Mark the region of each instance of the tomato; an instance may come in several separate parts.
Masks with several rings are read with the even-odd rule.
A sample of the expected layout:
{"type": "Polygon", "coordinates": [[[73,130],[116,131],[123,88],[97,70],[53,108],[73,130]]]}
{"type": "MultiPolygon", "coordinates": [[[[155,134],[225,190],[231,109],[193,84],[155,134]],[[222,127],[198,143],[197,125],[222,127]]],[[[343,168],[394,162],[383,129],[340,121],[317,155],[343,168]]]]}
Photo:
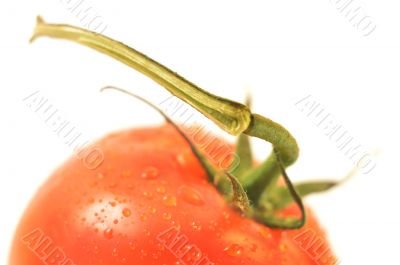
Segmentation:
{"type": "MultiPolygon", "coordinates": [[[[128,130],[114,133],[98,141],[97,145],[104,154],[104,160],[99,167],[90,170],[78,157],[73,157],[57,170],[39,190],[27,209],[18,227],[12,247],[9,265],[41,265],[45,264],[82,265],[118,265],[122,264],[137,265],[171,265],[186,264],[209,265],[213,264],[226,265],[260,265],[295,264],[299,265],[318,264],[336,264],[324,234],[317,222],[309,211],[306,225],[298,230],[282,230],[269,228],[232,210],[214,186],[208,182],[206,173],[187,143],[170,124],[158,127],[128,130]]],[[[296,212],[297,207],[289,207],[284,211],[283,215],[290,215],[296,212]]]]}

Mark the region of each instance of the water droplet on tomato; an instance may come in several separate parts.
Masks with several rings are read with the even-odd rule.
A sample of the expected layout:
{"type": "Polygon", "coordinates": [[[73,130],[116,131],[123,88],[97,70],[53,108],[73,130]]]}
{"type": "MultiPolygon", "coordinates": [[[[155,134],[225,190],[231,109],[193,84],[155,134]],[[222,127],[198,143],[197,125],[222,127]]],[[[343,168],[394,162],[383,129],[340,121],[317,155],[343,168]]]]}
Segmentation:
{"type": "Polygon", "coordinates": [[[113,238],[113,229],[111,228],[106,228],[103,233],[105,237],[109,239],[113,238]]]}
{"type": "Polygon", "coordinates": [[[144,233],[146,236],[150,236],[151,234],[151,233],[148,229],[144,229],[144,233]]]}
{"type": "Polygon", "coordinates": [[[112,253],[113,256],[118,256],[118,252],[116,248],[113,248],[112,253]]]}
{"type": "Polygon", "coordinates": [[[243,247],[239,246],[241,245],[235,244],[233,244],[229,246],[224,249],[225,253],[226,253],[230,256],[240,256],[243,252],[243,247]]]}
{"type": "Polygon", "coordinates": [[[192,222],[191,225],[194,230],[200,231],[202,228],[203,227],[199,224],[195,222],[192,222]]]}
{"type": "Polygon", "coordinates": [[[179,197],[183,199],[186,202],[193,205],[198,206],[204,205],[204,202],[199,193],[194,188],[184,185],[180,187],[178,191],[179,197]]]}
{"type": "Polygon", "coordinates": [[[143,249],[140,250],[141,257],[140,258],[142,259],[148,256],[148,253],[143,249]]]}
{"type": "Polygon", "coordinates": [[[176,157],[176,159],[179,164],[179,165],[184,166],[186,163],[186,159],[184,155],[182,154],[178,154],[176,157]]]}
{"type": "Polygon", "coordinates": [[[228,220],[230,218],[230,214],[224,211],[223,210],[222,214],[225,220],[228,220]]]}
{"type": "MultiPolygon", "coordinates": [[[[202,256],[202,253],[198,251],[191,251],[192,249],[196,249],[196,247],[188,245],[186,248],[186,250],[189,252],[186,252],[188,262],[189,261],[200,261],[202,256]]],[[[200,263],[195,262],[198,264],[200,263]]]]}
{"type": "Polygon", "coordinates": [[[156,188],[156,192],[160,194],[165,194],[166,190],[167,189],[163,186],[160,186],[156,188]]]}
{"type": "Polygon", "coordinates": [[[158,177],[159,173],[158,169],[154,167],[148,167],[148,169],[147,167],[143,173],[142,173],[141,177],[147,179],[154,179],[158,177]]]}
{"type": "Polygon", "coordinates": [[[175,196],[171,196],[167,195],[163,197],[163,203],[165,206],[172,207],[176,206],[177,202],[177,200],[175,196]]]}
{"type": "Polygon", "coordinates": [[[167,220],[171,220],[172,217],[170,213],[163,213],[163,219],[167,220]]]}
{"type": "Polygon", "coordinates": [[[96,245],[95,244],[94,249],[95,254],[99,254],[100,250],[99,252],[99,247],[100,246],[96,245]]]}
{"type": "Polygon", "coordinates": [[[142,221],[146,221],[148,219],[147,215],[143,214],[140,215],[140,220],[142,221]]]}
{"type": "Polygon", "coordinates": [[[152,192],[144,191],[143,194],[143,196],[150,200],[153,199],[153,193],[152,192]]]}
{"type": "Polygon", "coordinates": [[[267,239],[271,239],[272,238],[272,234],[267,230],[267,228],[264,229],[263,227],[260,231],[260,233],[263,237],[267,239]]]}
{"type": "Polygon", "coordinates": [[[283,252],[286,250],[286,245],[282,243],[280,243],[279,246],[280,251],[283,252]]]}
{"type": "Polygon", "coordinates": [[[131,250],[135,250],[136,248],[136,244],[133,242],[131,240],[128,244],[131,250]]]}
{"type": "Polygon", "coordinates": [[[131,216],[131,210],[128,208],[124,208],[122,211],[123,216],[126,217],[127,217],[131,216]]]}

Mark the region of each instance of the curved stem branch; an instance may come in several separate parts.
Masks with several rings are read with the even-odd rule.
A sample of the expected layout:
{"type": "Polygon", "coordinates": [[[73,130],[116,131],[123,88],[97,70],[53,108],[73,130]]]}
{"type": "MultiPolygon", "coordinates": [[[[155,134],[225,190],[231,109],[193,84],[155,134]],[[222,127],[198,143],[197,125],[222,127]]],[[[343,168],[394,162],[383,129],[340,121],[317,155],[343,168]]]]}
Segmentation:
{"type": "MultiPolygon", "coordinates": [[[[171,93],[188,103],[227,132],[234,135],[238,135],[242,133],[260,138],[271,143],[279,155],[283,166],[286,167],[294,163],[298,156],[298,149],[296,141],[286,129],[281,125],[259,115],[251,113],[248,107],[242,104],[223,98],[214,95],[200,88],[154,60],[122,43],[97,33],[76,27],[62,24],[48,24],[38,17],[36,26],[32,41],[39,37],[44,36],[68,40],[87,46],[114,58],[142,73],[150,78],[165,88],[171,93]]],[[[279,167],[275,161],[274,154],[268,158],[264,168],[256,179],[247,188],[253,191],[252,199],[255,203],[258,200],[268,184],[273,183],[280,173],[279,167]],[[266,177],[265,173],[269,173],[266,177]]]]}
{"type": "Polygon", "coordinates": [[[276,152],[271,154],[264,163],[247,174],[244,178],[246,182],[242,184],[249,194],[249,199],[252,201],[257,202],[264,192],[268,192],[268,188],[273,187],[281,173],[282,173],[276,160],[276,155],[279,154],[279,158],[282,163],[282,166],[285,168],[293,164],[297,159],[299,155],[299,149],[295,138],[281,125],[269,119],[257,114],[252,114],[252,119],[250,125],[244,133],[250,136],[253,136],[267,141],[273,144],[273,147],[276,152]]]}
{"type": "Polygon", "coordinates": [[[163,117],[167,123],[171,125],[185,141],[189,146],[192,152],[199,161],[202,166],[205,170],[209,181],[212,182],[214,181],[214,176],[216,175],[216,171],[214,168],[206,159],[197,148],[191,141],[187,135],[181,130],[177,124],[173,122],[171,118],[170,118],[158,107],[146,99],[140,96],[118,87],[112,86],[105,86],[99,91],[109,90],[113,90],[121,92],[133,97],[141,101],[149,106],[159,113],[163,117]]]}

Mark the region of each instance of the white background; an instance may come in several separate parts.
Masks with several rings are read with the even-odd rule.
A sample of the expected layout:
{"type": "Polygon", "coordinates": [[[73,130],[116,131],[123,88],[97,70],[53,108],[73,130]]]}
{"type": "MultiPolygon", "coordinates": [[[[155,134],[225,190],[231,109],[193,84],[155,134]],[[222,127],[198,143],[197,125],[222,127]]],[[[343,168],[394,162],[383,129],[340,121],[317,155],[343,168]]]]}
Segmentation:
{"type": "MultiPolygon", "coordinates": [[[[367,37],[337,9],[336,0],[267,1],[86,1],[84,5],[102,17],[107,28],[104,33],[142,51],[213,93],[239,101],[243,100],[247,90],[254,96],[253,110],[284,124],[296,137],[301,147],[300,160],[288,171],[293,180],[317,178],[341,178],[354,166],[314,122],[293,104],[309,94],[367,150],[373,154],[378,167],[369,174],[359,174],[339,188],[325,194],[311,197],[307,201],[315,210],[343,264],[398,264],[398,251],[400,215],[399,210],[398,122],[399,104],[398,100],[400,55],[399,4],[395,1],[358,0],[352,4],[370,17],[377,29],[367,37]]],[[[84,27],[78,16],[69,10],[68,0],[40,0],[30,1],[3,1],[0,8],[0,68],[1,84],[0,107],[0,163],[1,167],[0,202],[0,263],[6,263],[13,232],[24,209],[37,188],[55,168],[71,155],[71,150],[49,129],[44,120],[25,105],[22,99],[37,90],[89,139],[95,139],[118,129],[162,122],[158,115],[147,107],[125,96],[110,92],[100,93],[99,88],[108,84],[124,87],[157,103],[169,96],[162,88],[125,66],[91,50],[71,43],[46,39],[41,39],[29,46],[28,41],[34,26],[36,14],[40,14],[49,22],[68,23],[84,27]]],[[[257,143],[256,152],[261,160],[268,151],[269,145],[257,143]]]]}

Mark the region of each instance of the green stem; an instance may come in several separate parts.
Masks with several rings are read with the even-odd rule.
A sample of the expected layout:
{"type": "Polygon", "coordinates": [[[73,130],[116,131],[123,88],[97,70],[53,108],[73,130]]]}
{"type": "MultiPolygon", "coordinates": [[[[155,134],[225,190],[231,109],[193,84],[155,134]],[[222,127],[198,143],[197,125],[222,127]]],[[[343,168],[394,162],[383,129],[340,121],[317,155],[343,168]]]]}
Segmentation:
{"type": "MultiPolygon", "coordinates": [[[[73,41],[94,49],[114,58],[144,74],[165,88],[171,93],[188,103],[227,132],[234,135],[238,135],[242,133],[263,139],[271,143],[278,154],[284,168],[294,163],[298,156],[298,149],[296,141],[284,127],[268,119],[256,114],[252,114],[247,106],[227,99],[216,96],[200,88],[154,60],[122,43],[97,33],[71,26],[62,24],[48,24],[38,17],[36,26],[32,41],[41,36],[45,36],[73,41]]],[[[272,163],[275,158],[269,157],[263,171],[264,175],[260,175],[252,184],[247,187],[250,194],[254,191],[253,201],[257,201],[260,197],[263,190],[279,176],[276,163],[272,163]],[[269,174],[265,176],[265,171],[269,174]]]]}
{"type": "Polygon", "coordinates": [[[244,189],[248,192],[248,197],[250,201],[257,203],[259,202],[259,200],[264,193],[268,192],[269,189],[274,188],[277,181],[281,173],[274,154],[272,153],[262,164],[255,168],[251,170],[244,176],[240,179],[244,189]]]}
{"type": "MultiPolygon", "coordinates": [[[[279,155],[284,168],[286,168],[294,163],[297,159],[299,155],[299,149],[296,141],[292,135],[281,125],[269,119],[257,114],[252,114],[252,119],[248,128],[244,133],[250,136],[253,136],[267,141],[273,144],[273,148],[279,155]]],[[[268,188],[273,188],[275,185],[280,175],[281,171],[276,160],[276,156],[273,152],[263,164],[248,173],[244,179],[248,179],[243,184],[244,188],[247,190],[250,201],[257,202],[264,192],[268,192],[268,188]]]]}
{"type": "Polygon", "coordinates": [[[217,124],[224,130],[234,135],[238,135],[246,129],[250,121],[250,111],[245,105],[220,97],[211,94],[185,79],[169,69],[138,51],[120,42],[114,40],[103,35],[80,28],[62,24],[48,24],[40,17],[38,17],[36,27],[31,42],[39,37],[44,36],[69,40],[87,46],[114,58],[122,62],[147,76],[168,90],[169,92],[183,100],[195,108],[217,124]]]}

